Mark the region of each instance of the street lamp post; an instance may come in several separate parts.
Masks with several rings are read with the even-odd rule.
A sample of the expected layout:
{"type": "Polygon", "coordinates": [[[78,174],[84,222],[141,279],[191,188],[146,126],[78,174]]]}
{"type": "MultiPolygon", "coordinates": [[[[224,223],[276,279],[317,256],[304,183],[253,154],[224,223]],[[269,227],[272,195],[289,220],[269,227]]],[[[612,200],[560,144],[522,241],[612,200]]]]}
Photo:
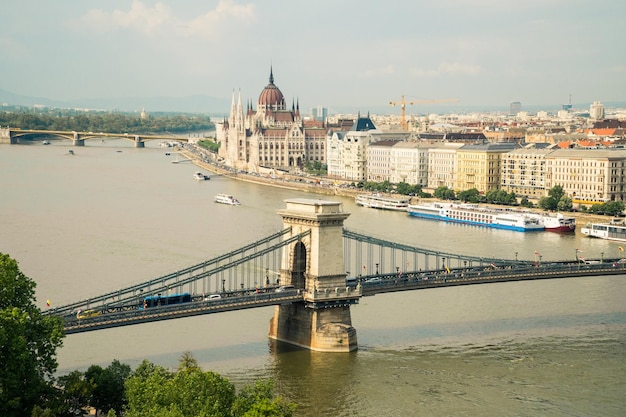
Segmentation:
{"type": "Polygon", "coordinates": [[[376,275],[380,274],[379,273],[379,263],[377,263],[375,264],[376,268],[376,275]]]}
{"type": "Polygon", "coordinates": [[[515,261],[517,265],[518,259],[518,253],[516,250],[515,255],[515,261]]]}

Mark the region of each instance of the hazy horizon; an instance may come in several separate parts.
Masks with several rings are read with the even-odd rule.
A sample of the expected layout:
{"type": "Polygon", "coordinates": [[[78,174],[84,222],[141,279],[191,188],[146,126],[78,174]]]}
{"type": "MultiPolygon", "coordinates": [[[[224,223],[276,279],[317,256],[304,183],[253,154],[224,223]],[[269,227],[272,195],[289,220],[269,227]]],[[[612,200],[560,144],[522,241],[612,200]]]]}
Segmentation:
{"type": "MultiPolygon", "coordinates": [[[[288,105],[297,102],[302,110],[322,105],[331,111],[353,108],[352,112],[379,111],[387,106],[389,114],[399,113],[399,107],[390,107],[390,101],[457,98],[461,108],[496,107],[506,110],[511,101],[520,101],[523,107],[567,104],[571,93],[572,103],[621,102],[626,91],[626,62],[617,45],[626,37],[626,3],[618,0],[605,1],[601,7],[584,0],[525,1],[504,3],[493,0],[422,2],[354,0],[280,3],[268,0],[210,0],[203,2],[176,2],[172,0],[108,0],[48,2],[26,1],[1,3],[0,9],[3,19],[0,34],[2,76],[0,89],[24,96],[45,97],[59,101],[113,100],[126,98],[206,96],[229,101],[233,93],[241,94],[243,103],[254,102],[269,82],[270,67],[288,105]]],[[[413,113],[430,113],[441,105],[421,104],[410,107],[413,113]]]]}

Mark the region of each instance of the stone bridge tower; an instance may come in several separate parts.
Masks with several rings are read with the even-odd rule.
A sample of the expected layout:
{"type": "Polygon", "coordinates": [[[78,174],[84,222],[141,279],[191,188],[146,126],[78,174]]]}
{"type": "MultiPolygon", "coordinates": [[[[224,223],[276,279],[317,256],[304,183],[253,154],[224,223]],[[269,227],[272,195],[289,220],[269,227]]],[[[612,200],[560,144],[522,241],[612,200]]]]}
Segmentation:
{"type": "Polygon", "coordinates": [[[284,226],[292,228],[290,237],[309,230],[309,234],[296,243],[286,246],[282,255],[281,285],[292,285],[303,294],[303,301],[287,305],[276,306],[274,315],[270,323],[269,337],[278,340],[317,351],[338,352],[349,352],[357,349],[357,336],[351,322],[350,305],[357,303],[362,294],[360,287],[346,287],[343,251],[343,222],[350,214],[343,212],[343,205],[338,202],[313,199],[286,199],[286,208],[277,212],[282,216],[284,226]]]}

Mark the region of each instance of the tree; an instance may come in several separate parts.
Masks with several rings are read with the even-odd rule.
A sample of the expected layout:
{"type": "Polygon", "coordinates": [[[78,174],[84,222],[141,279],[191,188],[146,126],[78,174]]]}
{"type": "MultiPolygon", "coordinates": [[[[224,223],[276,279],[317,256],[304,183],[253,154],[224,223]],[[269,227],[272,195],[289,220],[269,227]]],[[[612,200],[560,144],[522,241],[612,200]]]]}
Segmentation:
{"type": "Polygon", "coordinates": [[[568,197],[564,195],[560,198],[560,199],[557,204],[557,210],[562,211],[572,211],[573,205],[573,204],[572,200],[568,197]]]}
{"type": "Polygon", "coordinates": [[[444,200],[451,200],[455,198],[455,194],[454,190],[450,189],[446,186],[442,186],[437,188],[434,192],[434,197],[444,200]]]}
{"type": "Polygon", "coordinates": [[[131,369],[129,365],[120,363],[118,360],[114,360],[108,367],[104,369],[99,366],[95,365],[90,366],[86,372],[85,377],[93,386],[89,404],[97,410],[107,412],[113,409],[118,415],[122,413],[125,403],[125,396],[124,385],[131,373],[131,369]]]}
{"type": "Polygon", "coordinates": [[[145,360],[125,382],[127,402],[125,417],[159,416],[168,417],[225,416],[246,417],[265,416],[288,417],[293,415],[295,404],[288,403],[281,398],[274,395],[272,382],[260,381],[251,386],[244,387],[238,395],[233,384],[215,372],[203,372],[189,353],[185,353],[179,363],[179,369],[175,372],[168,371],[145,360]]]}
{"type": "Polygon", "coordinates": [[[604,211],[608,214],[613,216],[622,215],[625,208],[624,202],[620,201],[612,201],[604,204],[605,208],[604,211]]]}
{"type": "Polygon", "coordinates": [[[556,202],[560,201],[563,196],[564,198],[565,194],[565,193],[562,186],[557,184],[548,191],[548,196],[552,197],[556,202]]]}
{"type": "Polygon", "coordinates": [[[50,396],[53,391],[51,382],[58,365],[56,361],[56,349],[62,346],[63,335],[63,321],[59,318],[44,315],[35,304],[35,282],[26,276],[19,270],[18,263],[7,255],[0,253],[0,363],[2,367],[0,374],[0,415],[4,417],[15,417],[30,416],[37,404],[41,410],[43,404],[50,396]]]}
{"type": "Polygon", "coordinates": [[[81,416],[84,414],[84,410],[89,405],[89,401],[94,388],[94,384],[87,380],[83,374],[80,371],[76,370],[69,374],[59,378],[59,384],[62,389],[62,396],[64,399],[64,407],[63,414],[70,416],[81,416]]]}
{"type": "Polygon", "coordinates": [[[475,188],[470,189],[462,191],[457,194],[457,198],[458,198],[464,202],[477,203],[479,203],[481,200],[480,192],[475,188]]]}

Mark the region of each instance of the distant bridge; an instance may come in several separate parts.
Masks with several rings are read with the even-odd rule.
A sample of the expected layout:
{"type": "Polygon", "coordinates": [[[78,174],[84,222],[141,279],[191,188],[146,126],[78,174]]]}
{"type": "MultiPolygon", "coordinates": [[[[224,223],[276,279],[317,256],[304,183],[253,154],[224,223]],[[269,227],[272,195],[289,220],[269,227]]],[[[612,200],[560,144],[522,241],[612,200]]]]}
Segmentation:
{"type": "Polygon", "coordinates": [[[183,142],[188,142],[187,138],[170,135],[149,135],[139,134],[117,133],[64,131],[56,130],[37,130],[35,129],[25,130],[14,128],[0,128],[0,143],[12,144],[16,144],[20,143],[20,138],[33,137],[55,137],[71,141],[74,146],[84,146],[86,140],[113,138],[119,138],[133,142],[138,149],[144,147],[146,141],[157,140],[183,142]]]}

